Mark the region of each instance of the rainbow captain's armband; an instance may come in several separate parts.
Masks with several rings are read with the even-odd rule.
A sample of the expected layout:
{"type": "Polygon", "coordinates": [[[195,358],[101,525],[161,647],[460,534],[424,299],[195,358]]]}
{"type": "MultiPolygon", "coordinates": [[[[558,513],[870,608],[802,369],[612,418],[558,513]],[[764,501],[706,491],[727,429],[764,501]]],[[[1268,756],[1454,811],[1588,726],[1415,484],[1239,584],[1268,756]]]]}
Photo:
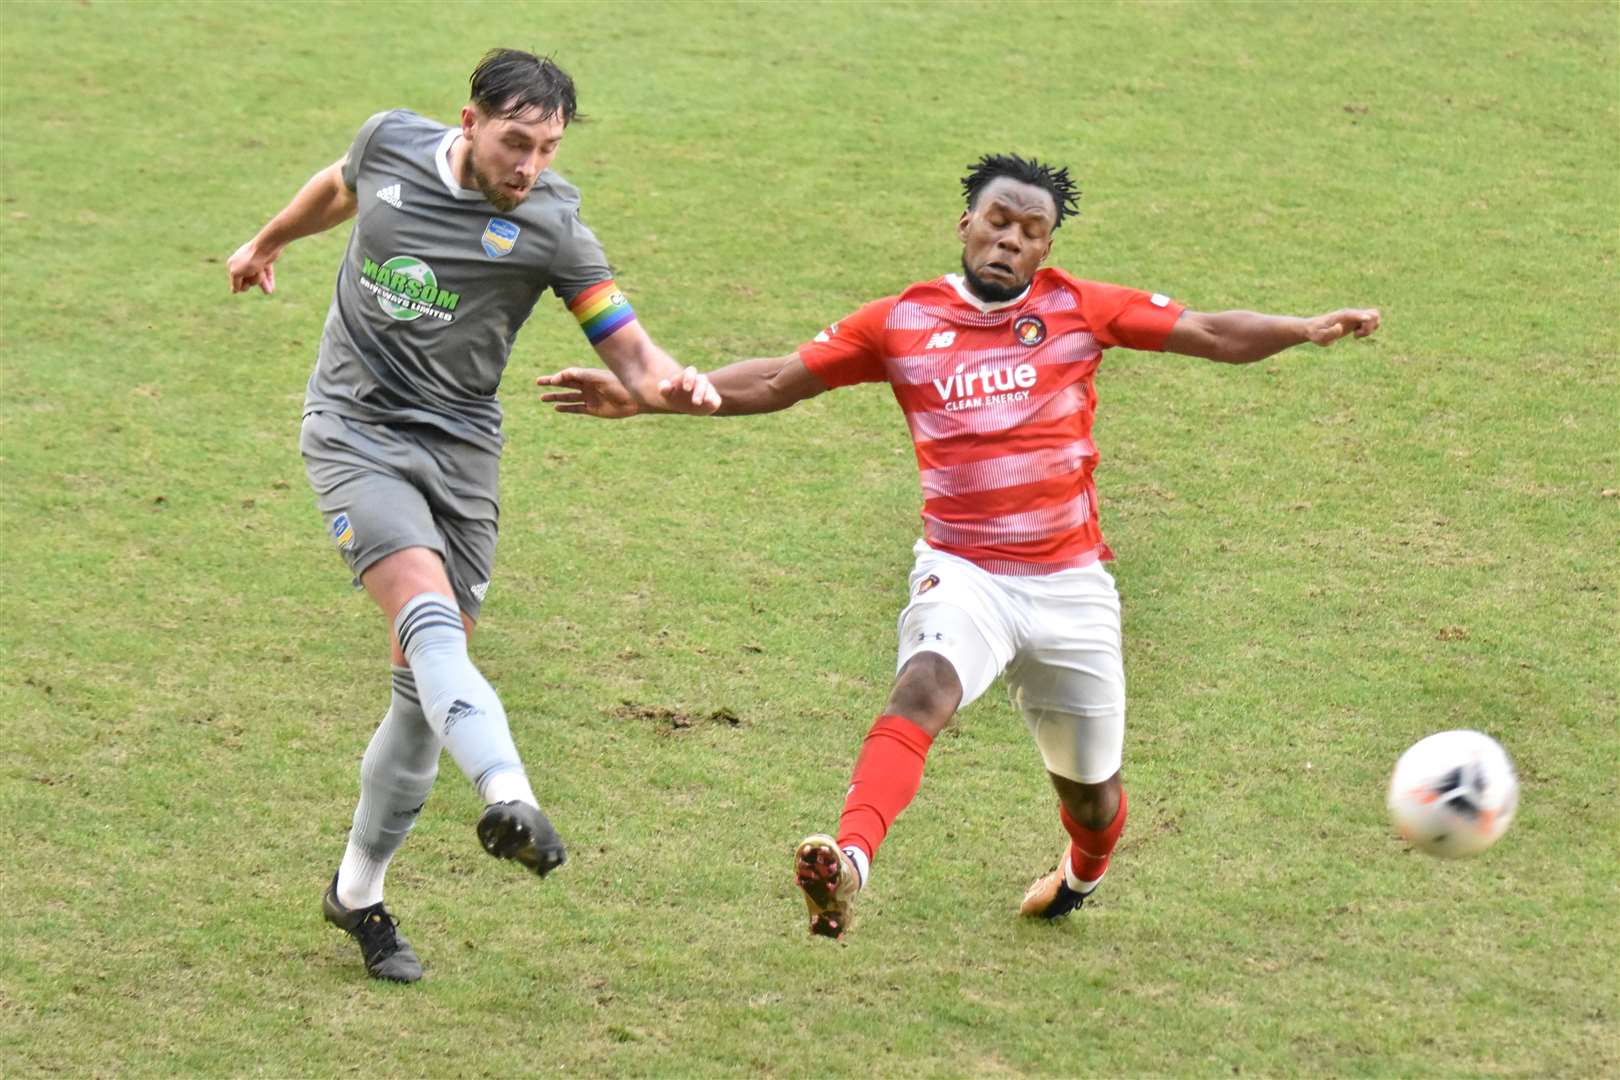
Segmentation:
{"type": "Polygon", "coordinates": [[[568,305],[591,344],[596,345],[635,319],[635,314],[627,299],[613,280],[609,279],[589,287],[577,295],[568,305]]]}

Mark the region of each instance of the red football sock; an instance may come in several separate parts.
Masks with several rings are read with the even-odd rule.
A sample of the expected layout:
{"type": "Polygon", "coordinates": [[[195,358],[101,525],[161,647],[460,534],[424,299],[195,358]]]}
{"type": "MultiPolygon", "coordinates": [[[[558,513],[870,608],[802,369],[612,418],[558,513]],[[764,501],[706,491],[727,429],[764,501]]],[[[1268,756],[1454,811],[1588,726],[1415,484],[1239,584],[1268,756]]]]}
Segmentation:
{"type": "Polygon", "coordinates": [[[1112,822],[1101,830],[1091,830],[1077,823],[1060,804],[1060,818],[1072,841],[1068,854],[1070,869],[1078,881],[1095,881],[1102,877],[1109,864],[1111,854],[1121,834],[1127,815],[1127,801],[1125,791],[1121,787],[1118,810],[1112,822]]]}
{"type": "Polygon", "coordinates": [[[894,715],[883,715],[878,717],[868,732],[856,762],[840,820],[837,841],[840,846],[853,845],[865,851],[869,859],[874,856],[893,821],[915,796],[920,786],[924,765],[933,737],[910,720],[894,715]]]}

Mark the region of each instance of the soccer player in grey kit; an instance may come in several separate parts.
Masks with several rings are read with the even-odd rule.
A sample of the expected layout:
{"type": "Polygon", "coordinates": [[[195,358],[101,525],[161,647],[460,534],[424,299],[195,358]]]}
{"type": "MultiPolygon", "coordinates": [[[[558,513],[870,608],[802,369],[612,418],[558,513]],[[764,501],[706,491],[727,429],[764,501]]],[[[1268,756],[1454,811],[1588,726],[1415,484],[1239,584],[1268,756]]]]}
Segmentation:
{"type": "Polygon", "coordinates": [[[468,639],[490,582],[497,531],[502,409],[495,394],[517,333],[548,287],[567,305],[598,355],[641,403],[706,415],[721,404],[705,377],[682,367],[653,342],[614,283],[601,246],[579,217],[579,192],[548,168],[577,109],[571,78],[547,58],[497,48],[479,62],[458,127],[446,127],[404,110],[379,113],[361,127],[345,157],[311,177],[289,204],[228,260],[231,291],[274,291],[274,262],[288,243],[355,218],[306,394],[300,449],[329,534],[355,577],[381,609],[391,630],[393,676],[391,704],[361,760],[360,794],[346,851],[322,902],[324,917],[356,938],[371,976],[405,983],[421,978],[421,964],[383,903],[384,874],[430,792],[442,747],[477,789],[486,807],[475,828],[485,850],[544,875],[565,861],[564,843],[539,808],[496,693],[468,657],[468,639]]]}

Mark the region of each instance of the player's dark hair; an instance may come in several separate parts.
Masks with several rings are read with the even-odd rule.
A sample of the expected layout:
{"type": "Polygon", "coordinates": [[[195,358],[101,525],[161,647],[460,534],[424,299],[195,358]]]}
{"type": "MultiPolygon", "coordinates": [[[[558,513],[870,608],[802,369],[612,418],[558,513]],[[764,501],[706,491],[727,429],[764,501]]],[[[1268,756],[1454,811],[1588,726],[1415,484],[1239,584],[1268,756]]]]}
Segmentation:
{"type": "Polygon", "coordinates": [[[559,116],[566,126],[577,116],[576,90],[572,78],[549,58],[516,49],[495,48],[484,55],[470,77],[471,101],[488,116],[512,117],[531,108],[540,110],[541,120],[559,116]]]}
{"type": "Polygon", "coordinates": [[[1066,168],[1053,168],[1034,159],[1027,160],[1011,154],[1005,155],[986,155],[970,167],[970,171],[961,181],[968,209],[972,210],[980,191],[998,177],[1006,177],[1044,189],[1052,196],[1056,211],[1054,230],[1060,226],[1066,217],[1077,214],[1079,192],[1066,168]]]}

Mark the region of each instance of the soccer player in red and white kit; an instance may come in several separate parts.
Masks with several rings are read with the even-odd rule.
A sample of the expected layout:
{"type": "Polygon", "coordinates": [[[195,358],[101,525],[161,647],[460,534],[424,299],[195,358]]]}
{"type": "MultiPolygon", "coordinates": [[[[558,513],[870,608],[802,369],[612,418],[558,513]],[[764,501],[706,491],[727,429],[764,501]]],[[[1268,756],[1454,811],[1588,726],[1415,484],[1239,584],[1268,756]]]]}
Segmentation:
{"type": "MultiPolygon", "coordinates": [[[[1376,309],[1343,309],[1309,318],[1188,310],[1165,295],[1080,279],[1056,268],[1043,268],[1055,230],[1076,210],[1078,193],[1066,171],[1009,154],[983,157],[962,181],[967,205],[956,226],[963,245],[963,272],[932,279],[861,307],[788,355],[742,361],[709,373],[725,416],[777,411],[838,386],[887,381],[912,431],[924,500],[908,604],[899,616],[898,676],[857,757],[836,835],[810,835],[795,848],[795,871],[814,934],[840,938],[851,924],[851,905],[890,826],[918,791],[930,744],[956,713],[1002,676],[1046,763],[1069,844],[1055,868],[1031,884],[1020,907],[1024,915],[1053,919],[1077,909],[1101,881],[1127,818],[1127,801],[1120,777],[1126,701],[1119,598],[1104,562],[1113,558],[1099,530],[1093,474],[1099,455],[1091,437],[1096,400],[1094,377],[1108,347],[1166,351],[1228,363],[1250,363],[1302,342],[1326,346],[1348,334],[1364,338],[1380,325],[1376,309]]],[[[644,411],[607,371],[571,368],[537,380],[563,390],[542,395],[561,411],[615,419],[644,411]]]]}

